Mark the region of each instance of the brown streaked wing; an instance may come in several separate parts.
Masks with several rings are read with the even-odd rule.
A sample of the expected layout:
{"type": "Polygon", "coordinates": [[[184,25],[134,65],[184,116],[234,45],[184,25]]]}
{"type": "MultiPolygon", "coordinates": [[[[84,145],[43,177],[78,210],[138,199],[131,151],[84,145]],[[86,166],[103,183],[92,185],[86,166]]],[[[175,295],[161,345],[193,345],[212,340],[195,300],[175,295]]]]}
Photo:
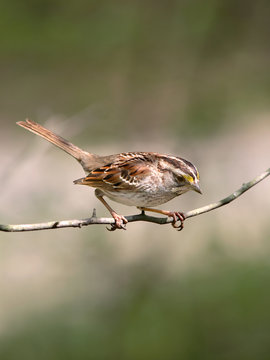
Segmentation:
{"type": "Polygon", "coordinates": [[[127,190],[139,186],[141,180],[151,173],[151,164],[147,163],[146,161],[139,158],[135,159],[133,157],[132,161],[125,159],[120,159],[117,163],[113,164],[109,164],[96,169],[89,173],[85,178],[81,179],[80,184],[86,185],[94,187],[103,187],[107,185],[108,187],[112,187],[116,190],[127,190]]]}

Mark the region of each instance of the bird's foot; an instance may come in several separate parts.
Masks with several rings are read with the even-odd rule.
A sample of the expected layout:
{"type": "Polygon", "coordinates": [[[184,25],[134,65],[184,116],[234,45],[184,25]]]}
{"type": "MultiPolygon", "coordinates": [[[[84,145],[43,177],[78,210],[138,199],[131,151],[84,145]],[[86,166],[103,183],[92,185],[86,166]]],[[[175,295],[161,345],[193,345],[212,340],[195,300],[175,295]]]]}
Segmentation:
{"type": "Polygon", "coordinates": [[[165,213],[168,217],[172,217],[173,218],[173,222],[170,224],[175,228],[179,230],[177,231],[181,231],[184,227],[184,221],[186,218],[184,214],[185,213],[179,212],[175,212],[169,211],[165,213]],[[177,224],[178,221],[180,221],[180,224],[177,224]]]}
{"type": "Polygon", "coordinates": [[[112,231],[114,231],[118,229],[126,230],[126,225],[128,221],[127,220],[125,217],[114,212],[113,211],[111,215],[112,215],[115,221],[115,223],[111,224],[111,228],[107,228],[107,230],[112,231]]]}

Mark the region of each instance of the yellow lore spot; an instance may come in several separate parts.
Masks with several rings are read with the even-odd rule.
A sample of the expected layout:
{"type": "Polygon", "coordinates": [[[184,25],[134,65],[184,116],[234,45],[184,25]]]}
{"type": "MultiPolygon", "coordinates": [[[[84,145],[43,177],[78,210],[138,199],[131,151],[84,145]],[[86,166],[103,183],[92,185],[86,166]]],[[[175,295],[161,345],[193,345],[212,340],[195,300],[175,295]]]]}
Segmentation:
{"type": "Polygon", "coordinates": [[[186,180],[191,183],[195,182],[194,181],[192,177],[193,176],[187,175],[183,175],[186,180]]]}

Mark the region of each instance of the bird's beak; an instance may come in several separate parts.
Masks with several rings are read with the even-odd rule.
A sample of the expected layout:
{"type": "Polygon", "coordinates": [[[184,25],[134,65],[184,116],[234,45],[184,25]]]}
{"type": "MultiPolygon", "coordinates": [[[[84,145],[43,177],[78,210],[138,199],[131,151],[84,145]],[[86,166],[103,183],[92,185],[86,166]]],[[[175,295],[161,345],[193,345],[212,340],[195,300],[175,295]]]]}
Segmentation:
{"type": "Polygon", "coordinates": [[[192,190],[193,190],[201,194],[202,194],[202,192],[198,183],[194,183],[192,186],[192,190]]]}

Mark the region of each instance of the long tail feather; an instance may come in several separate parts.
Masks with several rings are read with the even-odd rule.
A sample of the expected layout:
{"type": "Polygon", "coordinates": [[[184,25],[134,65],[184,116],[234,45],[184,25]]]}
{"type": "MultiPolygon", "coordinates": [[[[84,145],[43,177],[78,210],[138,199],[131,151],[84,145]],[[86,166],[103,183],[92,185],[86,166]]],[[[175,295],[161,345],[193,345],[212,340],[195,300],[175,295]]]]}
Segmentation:
{"type": "Polygon", "coordinates": [[[21,121],[17,122],[18,125],[42,137],[53,144],[62,149],[69,154],[79,161],[81,161],[83,156],[87,153],[81,149],[65,139],[51,131],[45,128],[39,124],[35,122],[31,121],[27,119],[26,121],[21,121]]]}

